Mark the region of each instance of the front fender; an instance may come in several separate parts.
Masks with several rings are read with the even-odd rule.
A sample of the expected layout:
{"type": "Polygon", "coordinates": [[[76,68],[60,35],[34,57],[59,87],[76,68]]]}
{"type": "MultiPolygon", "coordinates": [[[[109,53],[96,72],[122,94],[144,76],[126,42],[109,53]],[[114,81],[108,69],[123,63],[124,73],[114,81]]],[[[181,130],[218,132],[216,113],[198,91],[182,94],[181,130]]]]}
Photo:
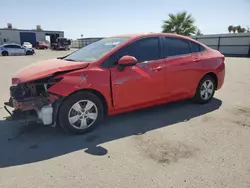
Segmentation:
{"type": "Polygon", "coordinates": [[[63,79],[48,89],[49,92],[62,96],[66,97],[75,92],[86,89],[91,89],[99,92],[103,95],[106,100],[109,107],[112,106],[111,92],[110,83],[110,73],[109,69],[99,69],[95,68],[93,69],[79,70],[68,73],[61,75],[57,76],[59,77],[63,77],[63,79]]]}

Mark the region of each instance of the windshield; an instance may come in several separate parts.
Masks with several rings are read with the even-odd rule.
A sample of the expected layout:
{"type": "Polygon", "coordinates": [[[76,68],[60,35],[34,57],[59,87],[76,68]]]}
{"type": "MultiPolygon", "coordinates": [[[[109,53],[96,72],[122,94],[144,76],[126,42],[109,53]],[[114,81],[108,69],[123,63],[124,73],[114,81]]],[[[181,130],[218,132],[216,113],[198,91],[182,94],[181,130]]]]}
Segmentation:
{"type": "Polygon", "coordinates": [[[24,45],[30,45],[30,43],[28,42],[24,42],[24,45]]]}
{"type": "Polygon", "coordinates": [[[66,57],[65,60],[76,61],[83,61],[90,62],[98,60],[100,58],[108,52],[112,50],[112,49],[129,40],[129,38],[125,38],[121,37],[123,38],[106,38],[98,41],[86,46],[75,52],[66,57]]]}

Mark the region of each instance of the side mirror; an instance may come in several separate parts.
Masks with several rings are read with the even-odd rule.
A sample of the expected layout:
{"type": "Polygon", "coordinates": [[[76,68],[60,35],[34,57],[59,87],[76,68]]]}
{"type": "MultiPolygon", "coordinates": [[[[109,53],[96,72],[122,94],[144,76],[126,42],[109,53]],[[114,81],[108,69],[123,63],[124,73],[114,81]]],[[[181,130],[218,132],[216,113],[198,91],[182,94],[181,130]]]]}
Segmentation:
{"type": "Polygon", "coordinates": [[[122,67],[128,66],[132,66],[136,64],[137,63],[137,59],[135,57],[131,56],[123,56],[123,57],[119,59],[118,64],[119,65],[124,66],[122,67]]]}

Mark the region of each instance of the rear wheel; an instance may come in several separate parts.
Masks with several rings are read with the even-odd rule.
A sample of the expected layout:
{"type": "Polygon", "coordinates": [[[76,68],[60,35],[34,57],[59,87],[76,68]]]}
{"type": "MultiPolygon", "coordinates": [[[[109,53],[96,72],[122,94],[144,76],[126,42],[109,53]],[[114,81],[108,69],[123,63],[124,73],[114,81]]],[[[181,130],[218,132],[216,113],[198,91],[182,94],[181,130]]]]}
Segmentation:
{"type": "Polygon", "coordinates": [[[59,123],[63,129],[64,130],[69,133],[76,134],[82,134],[90,131],[96,127],[102,120],[104,116],[104,107],[102,101],[97,96],[90,92],[79,92],[77,93],[72,95],[63,102],[59,110],[58,117],[59,123]]]}
{"type": "Polygon", "coordinates": [[[213,77],[209,75],[203,77],[199,84],[197,88],[196,93],[193,99],[197,103],[203,104],[207,103],[212,100],[213,97],[216,89],[216,85],[215,81],[213,77]]]}
{"type": "Polygon", "coordinates": [[[3,51],[2,54],[2,56],[8,56],[10,54],[6,51],[3,51]]]}

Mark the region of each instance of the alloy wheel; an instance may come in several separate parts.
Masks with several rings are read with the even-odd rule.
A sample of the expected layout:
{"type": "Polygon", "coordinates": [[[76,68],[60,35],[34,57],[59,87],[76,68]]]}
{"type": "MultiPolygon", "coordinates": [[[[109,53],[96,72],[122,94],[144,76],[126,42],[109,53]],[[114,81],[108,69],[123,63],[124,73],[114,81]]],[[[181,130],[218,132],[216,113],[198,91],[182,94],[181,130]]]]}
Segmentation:
{"type": "Polygon", "coordinates": [[[74,128],[82,130],[88,128],[95,123],[96,120],[98,116],[98,111],[97,107],[92,101],[88,100],[83,100],[76,102],[70,109],[68,114],[68,118],[69,122],[74,128]]]}
{"type": "Polygon", "coordinates": [[[214,92],[214,83],[210,80],[205,80],[203,84],[201,85],[200,94],[202,99],[206,101],[207,100],[209,100],[212,96],[214,92]]]}

